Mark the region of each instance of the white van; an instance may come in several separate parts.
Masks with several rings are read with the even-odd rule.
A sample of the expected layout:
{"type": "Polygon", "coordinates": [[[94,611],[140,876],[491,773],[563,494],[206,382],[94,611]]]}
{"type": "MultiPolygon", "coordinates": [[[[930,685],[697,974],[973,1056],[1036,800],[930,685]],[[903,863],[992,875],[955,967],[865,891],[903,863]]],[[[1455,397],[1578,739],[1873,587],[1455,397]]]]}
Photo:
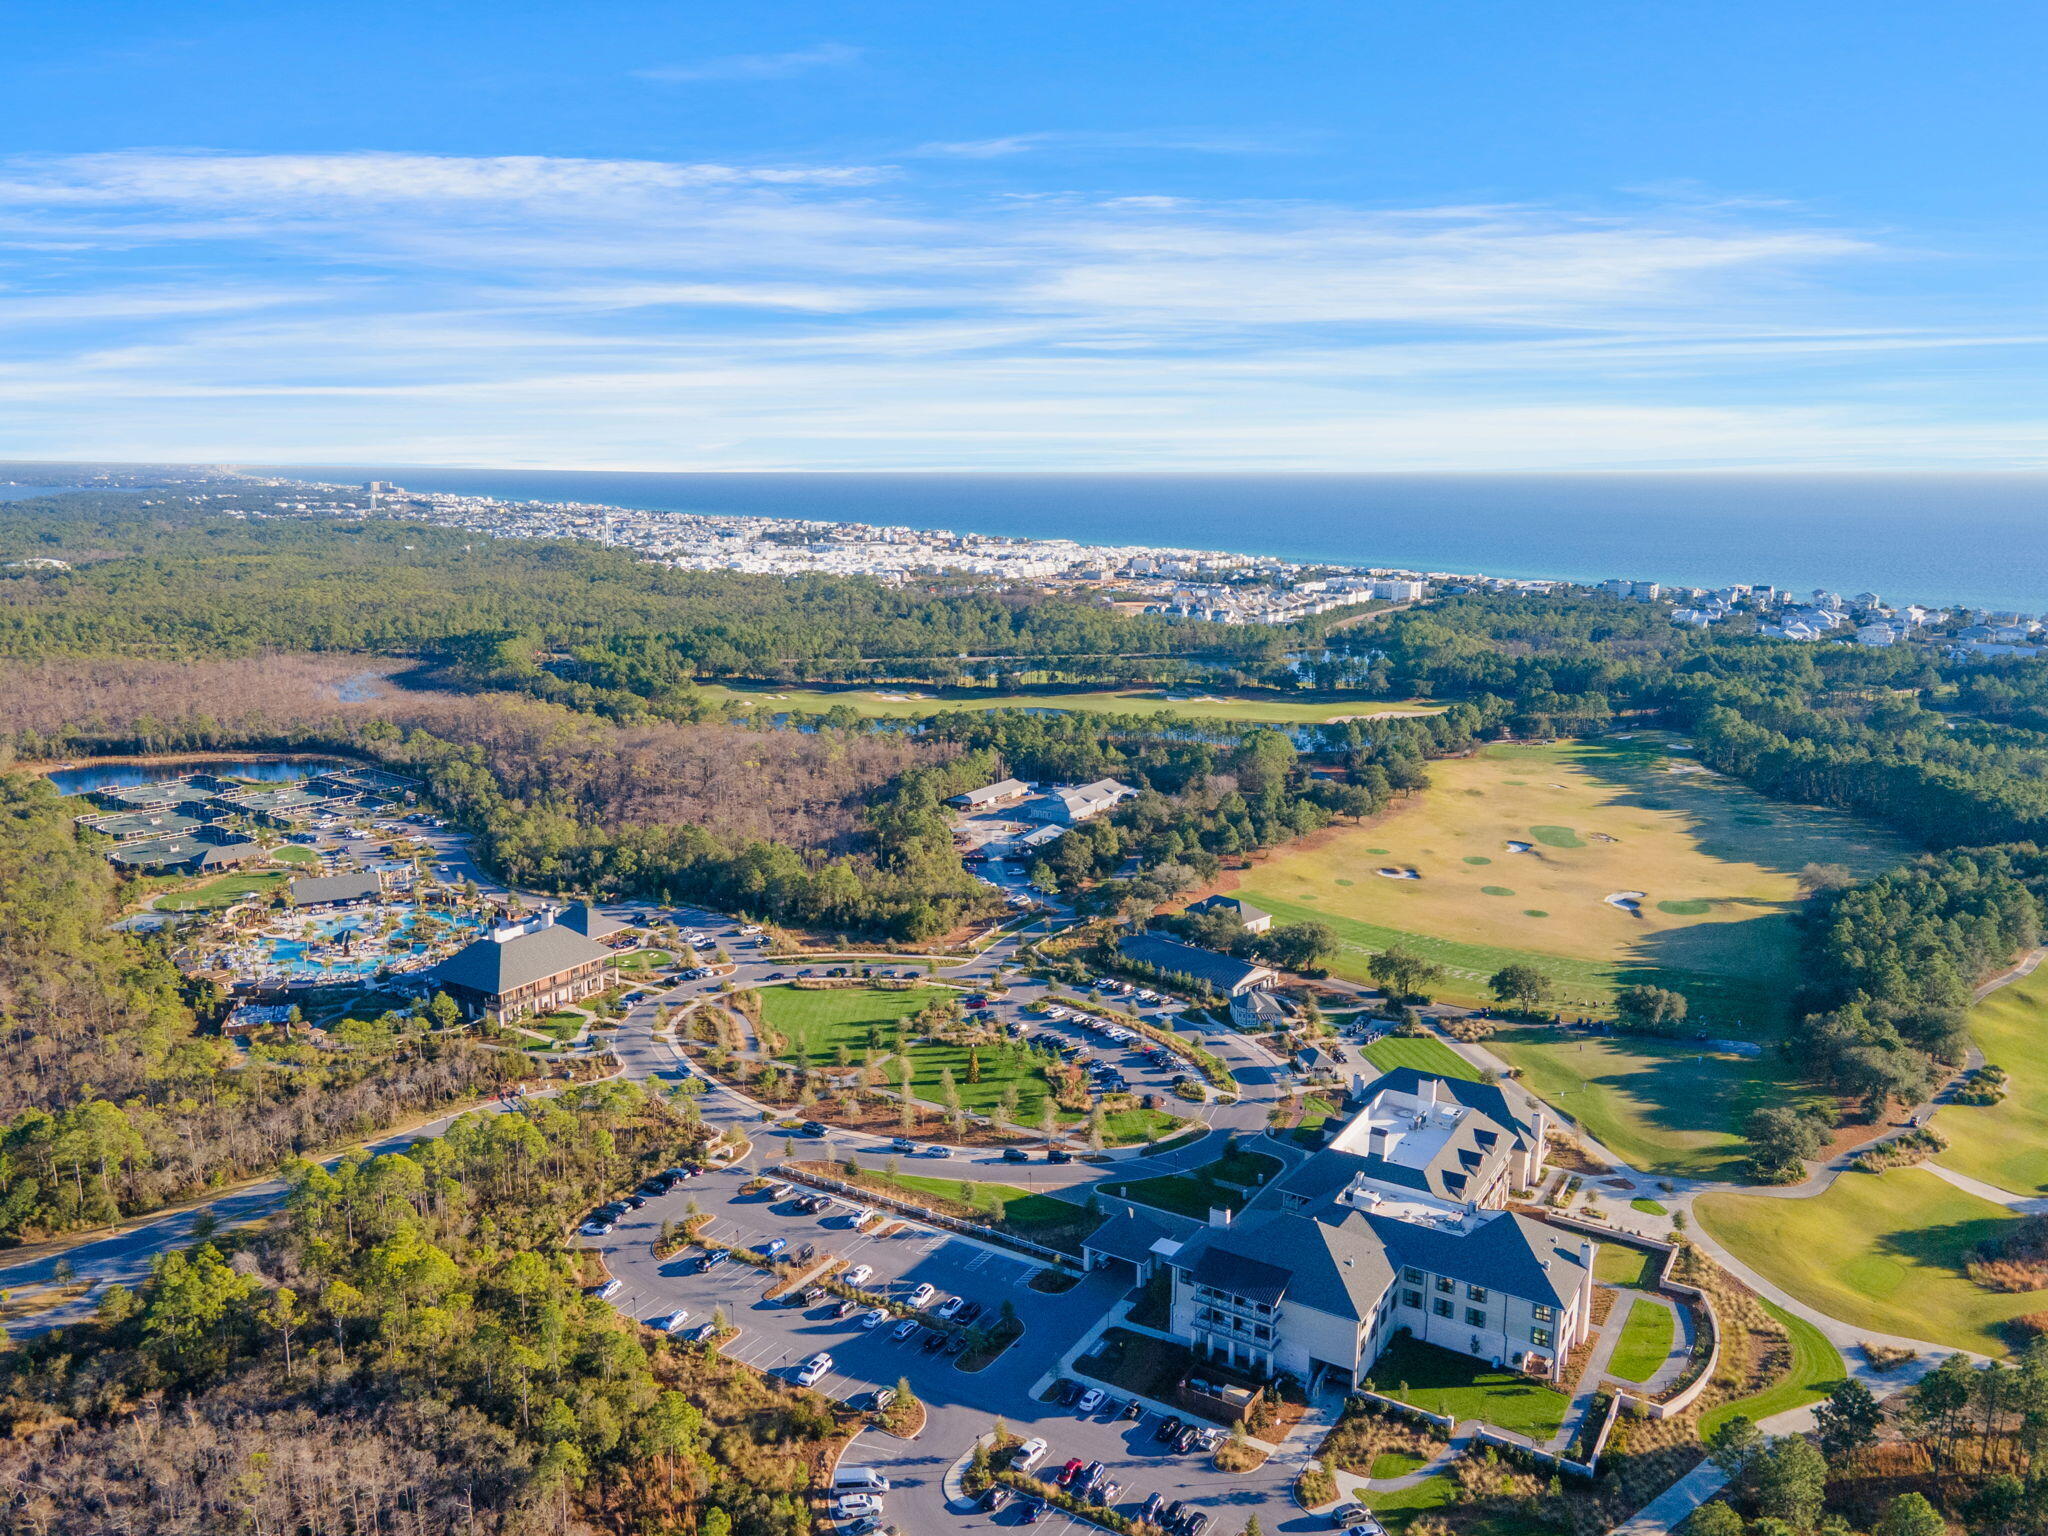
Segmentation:
{"type": "Polygon", "coordinates": [[[832,1488],[835,1493],[852,1492],[878,1494],[887,1492],[890,1487],[889,1481],[874,1467],[861,1466],[849,1467],[842,1466],[834,1472],[832,1488]]]}

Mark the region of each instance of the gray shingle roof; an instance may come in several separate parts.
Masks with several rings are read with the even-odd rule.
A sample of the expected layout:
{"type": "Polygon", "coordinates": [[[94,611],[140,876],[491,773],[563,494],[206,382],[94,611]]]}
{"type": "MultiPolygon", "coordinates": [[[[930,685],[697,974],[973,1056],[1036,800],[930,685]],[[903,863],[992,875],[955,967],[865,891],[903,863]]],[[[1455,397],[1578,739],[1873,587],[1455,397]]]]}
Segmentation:
{"type": "Polygon", "coordinates": [[[558,917],[557,924],[596,940],[622,931],[627,925],[604,914],[586,902],[578,902],[570,907],[558,917]]]}
{"type": "Polygon", "coordinates": [[[1246,925],[1262,919],[1269,919],[1271,914],[1238,898],[1218,894],[1206,898],[1189,906],[1186,910],[1190,913],[1218,911],[1227,912],[1237,917],[1246,925]]]}
{"type": "Polygon", "coordinates": [[[612,958],[610,950],[573,930],[557,924],[503,942],[487,937],[473,942],[434,968],[431,974],[440,983],[466,987],[483,994],[497,995],[569,970],[589,961],[612,958]]]}
{"type": "Polygon", "coordinates": [[[1262,974],[1271,974],[1267,968],[1160,935],[1146,933],[1123,937],[1118,947],[1126,955],[1168,973],[1190,976],[1222,992],[1231,992],[1262,974]]]}
{"type": "Polygon", "coordinates": [[[371,898],[381,894],[382,886],[380,876],[374,870],[325,876],[294,879],[289,886],[290,897],[295,904],[309,905],[371,898]]]}
{"type": "Polygon", "coordinates": [[[1436,1077],[1441,1091],[1457,1102],[1527,1139],[1533,1140],[1534,1130],[1512,1107],[1503,1091],[1497,1086],[1461,1078],[1442,1077],[1411,1067],[1398,1067],[1365,1084],[1368,1096],[1384,1091],[1415,1095],[1427,1078],[1436,1077]]]}
{"type": "Polygon", "coordinates": [[[1111,1215],[1083,1241],[1083,1249],[1138,1263],[1158,1258],[1153,1246],[1161,1241],[1182,1242],[1199,1229],[1200,1224],[1190,1219],[1125,1210],[1111,1215]]]}

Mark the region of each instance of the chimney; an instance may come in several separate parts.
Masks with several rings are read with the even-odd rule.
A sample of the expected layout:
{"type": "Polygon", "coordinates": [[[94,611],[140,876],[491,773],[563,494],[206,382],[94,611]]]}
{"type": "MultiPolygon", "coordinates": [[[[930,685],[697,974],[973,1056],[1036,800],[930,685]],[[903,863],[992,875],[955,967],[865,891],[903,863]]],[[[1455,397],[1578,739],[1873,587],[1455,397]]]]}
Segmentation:
{"type": "Polygon", "coordinates": [[[1386,1126],[1375,1125],[1370,1128],[1368,1143],[1369,1155],[1384,1157],[1389,1154],[1391,1142],[1390,1130],[1386,1126]]]}
{"type": "Polygon", "coordinates": [[[1208,1225],[1215,1227],[1227,1227],[1231,1225],[1234,1213],[1227,1207],[1210,1207],[1208,1214],[1208,1225]]]}
{"type": "Polygon", "coordinates": [[[1432,1076],[1425,1079],[1422,1096],[1425,1103],[1433,1106],[1441,1102],[1441,1079],[1432,1076]]]}

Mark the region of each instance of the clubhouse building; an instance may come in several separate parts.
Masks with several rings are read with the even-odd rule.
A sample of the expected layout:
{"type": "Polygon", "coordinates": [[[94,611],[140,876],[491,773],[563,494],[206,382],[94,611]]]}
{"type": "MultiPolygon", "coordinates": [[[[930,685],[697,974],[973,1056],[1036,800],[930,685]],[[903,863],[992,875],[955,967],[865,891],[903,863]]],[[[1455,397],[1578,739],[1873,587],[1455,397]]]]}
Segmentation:
{"type": "Polygon", "coordinates": [[[502,924],[424,974],[429,990],[445,990],[472,1014],[500,1023],[574,1003],[607,990],[618,980],[614,952],[597,940],[621,926],[581,905],[561,921],[552,907],[523,922],[502,924]]]}
{"type": "Polygon", "coordinates": [[[1347,1120],[1325,1147],[1259,1191],[1240,1214],[1218,1209],[1195,1230],[1132,1210],[1114,1218],[1085,1245],[1091,1262],[1144,1259],[1140,1274],[1162,1267],[1172,1276],[1170,1331],[1205,1359],[1256,1380],[1291,1373],[1311,1388],[1349,1389],[1362,1383],[1384,1347],[1402,1334],[1506,1368],[1561,1382],[1570,1353],[1591,1332],[1595,1246],[1577,1234],[1503,1208],[1513,1189],[1533,1187],[1543,1175],[1545,1123],[1540,1110],[1526,1120],[1498,1088],[1404,1069],[1353,1082],[1347,1120]]]}

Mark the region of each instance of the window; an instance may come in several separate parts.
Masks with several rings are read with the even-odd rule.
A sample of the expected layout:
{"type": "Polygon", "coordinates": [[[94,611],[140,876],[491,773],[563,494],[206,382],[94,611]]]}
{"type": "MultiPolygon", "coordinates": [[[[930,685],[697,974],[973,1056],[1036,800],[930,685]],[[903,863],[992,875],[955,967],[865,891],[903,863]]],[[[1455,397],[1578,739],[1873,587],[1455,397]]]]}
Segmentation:
{"type": "Polygon", "coordinates": [[[1465,1318],[1467,1325],[1476,1328],[1483,1328],[1487,1326],[1487,1314],[1483,1308],[1467,1307],[1465,1313],[1465,1318]]]}
{"type": "Polygon", "coordinates": [[[1540,1323],[1550,1322],[1554,1316],[1554,1308],[1546,1304],[1533,1304],[1532,1313],[1535,1320],[1540,1323]]]}
{"type": "Polygon", "coordinates": [[[1487,1300],[1487,1292],[1485,1288],[1468,1284],[1466,1289],[1467,1299],[1474,1302],[1483,1303],[1487,1300]]]}
{"type": "Polygon", "coordinates": [[[1448,1299],[1438,1298],[1434,1303],[1434,1309],[1435,1315],[1445,1318],[1449,1318],[1453,1315],[1454,1309],[1452,1304],[1448,1299]]]}
{"type": "Polygon", "coordinates": [[[1533,1345],[1542,1348],[1547,1348],[1551,1346],[1553,1337],[1551,1331],[1545,1328],[1536,1328],[1531,1330],[1531,1340],[1533,1345]]]}
{"type": "Polygon", "coordinates": [[[1402,1305],[1408,1308],[1420,1310],[1423,1302],[1422,1293],[1413,1289],[1402,1292],[1402,1305]]]}
{"type": "Polygon", "coordinates": [[[1417,1285],[1422,1284],[1424,1279],[1423,1272],[1413,1266],[1404,1268],[1403,1278],[1406,1283],[1417,1285]]]}
{"type": "Polygon", "coordinates": [[[1436,1281],[1436,1288],[1439,1292],[1447,1294],[1454,1292],[1456,1283],[1448,1277],[1439,1276],[1436,1281]]]}

